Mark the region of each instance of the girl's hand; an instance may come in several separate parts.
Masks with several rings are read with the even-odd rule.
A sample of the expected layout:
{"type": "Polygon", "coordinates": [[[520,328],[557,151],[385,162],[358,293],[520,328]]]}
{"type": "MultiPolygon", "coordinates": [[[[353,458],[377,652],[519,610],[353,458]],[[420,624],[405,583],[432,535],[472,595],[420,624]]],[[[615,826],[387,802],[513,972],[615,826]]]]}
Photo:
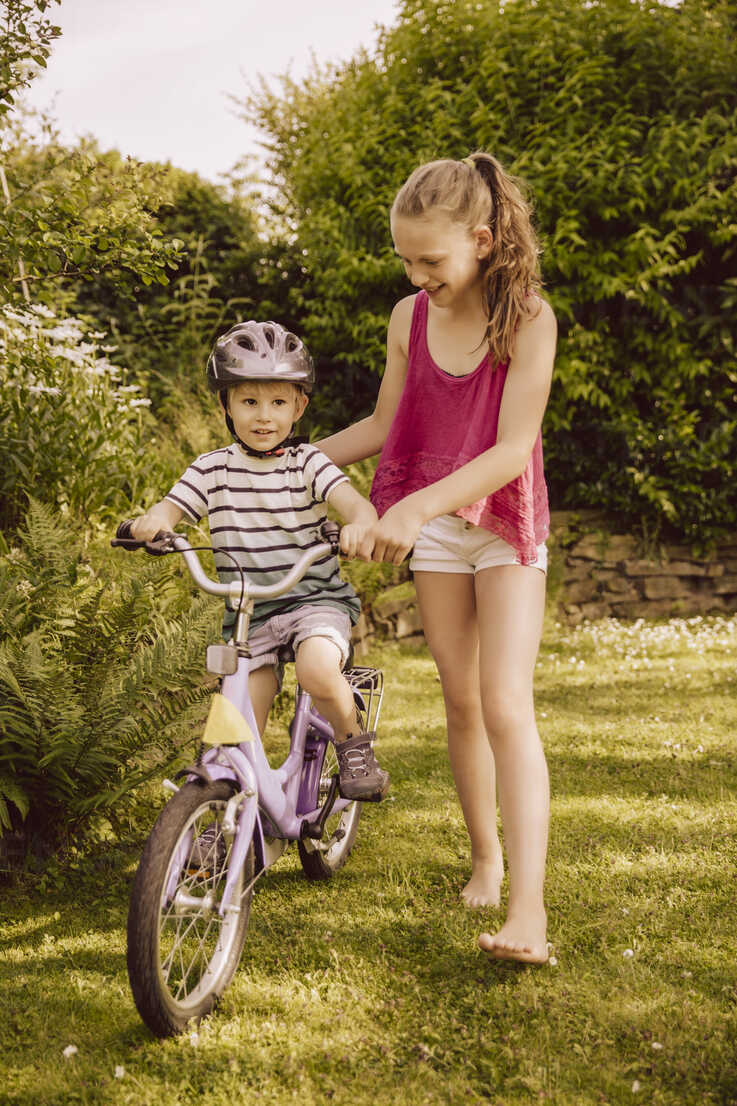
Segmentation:
{"type": "Polygon", "coordinates": [[[374,543],[373,526],[369,523],[352,522],[343,525],[340,534],[340,548],[344,556],[351,558],[356,558],[366,561],[371,561],[374,543]]]}
{"type": "Polygon", "coordinates": [[[412,510],[405,500],[394,505],[385,513],[374,528],[373,561],[383,561],[397,565],[401,564],[414,545],[418,534],[425,520],[421,515],[412,510]]]}

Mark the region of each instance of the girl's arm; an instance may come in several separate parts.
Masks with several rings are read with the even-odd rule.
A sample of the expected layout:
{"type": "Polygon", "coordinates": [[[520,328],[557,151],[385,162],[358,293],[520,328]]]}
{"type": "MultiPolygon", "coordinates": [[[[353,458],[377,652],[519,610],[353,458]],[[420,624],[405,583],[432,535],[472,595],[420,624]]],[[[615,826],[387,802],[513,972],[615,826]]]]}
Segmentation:
{"type": "Polygon", "coordinates": [[[496,444],[448,476],[406,497],[387,511],[374,531],[375,541],[373,559],[399,564],[410,550],[422,525],[431,519],[469,505],[496,491],[520,475],[526,467],[540,429],[550,389],[557,333],[555,317],[548,303],[543,301],[538,315],[521,323],[507,374],[501,403],[496,444]]]}
{"type": "Polygon", "coordinates": [[[315,444],[337,465],[341,467],[379,453],[384,444],[403,390],[407,369],[407,351],[412,312],[415,296],[408,296],[395,306],[390,319],[387,337],[387,361],[374,411],[370,416],[315,444]]]}

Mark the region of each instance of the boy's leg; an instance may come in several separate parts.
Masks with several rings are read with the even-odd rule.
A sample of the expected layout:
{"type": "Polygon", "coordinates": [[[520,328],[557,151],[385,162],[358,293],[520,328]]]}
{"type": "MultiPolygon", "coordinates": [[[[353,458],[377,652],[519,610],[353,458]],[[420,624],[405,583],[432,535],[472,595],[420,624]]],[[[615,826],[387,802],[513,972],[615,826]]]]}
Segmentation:
{"type": "Polygon", "coordinates": [[[310,695],[316,708],[330,723],[333,729],[340,770],[340,789],[344,798],[363,799],[382,799],[388,788],[389,776],[378,764],[372,749],[370,735],[361,732],[352,690],[341,670],[343,659],[342,651],[336,642],[326,637],[316,635],[302,639],[296,648],[296,673],[298,682],[310,695]]]}
{"type": "Polygon", "coordinates": [[[275,666],[268,664],[250,672],[249,677],[249,690],[253,709],[260,735],[263,735],[274,698],[278,690],[278,680],[276,674],[275,666]]]}
{"type": "Polygon", "coordinates": [[[482,716],[479,684],[478,633],[473,574],[417,570],[414,577],[425,637],[438,669],[444,698],[450,764],[471,843],[472,875],[460,894],[470,907],[498,906],[504,871],[502,851],[497,830],[494,762],[482,716]]]}
{"type": "Polygon", "coordinates": [[[533,673],[542,630],[546,576],[534,567],[501,566],[483,570],[476,575],[476,599],[479,625],[481,692],[484,719],[495,758],[505,848],[509,867],[510,890],[506,922],[496,934],[482,934],[478,943],[495,957],[534,963],[547,961],[546,918],[543,895],[549,814],[549,791],[547,765],[535,722],[533,698],[533,673]]]}
{"type": "Polygon", "coordinates": [[[310,694],[316,708],[330,723],[334,731],[336,743],[357,732],[357,714],[352,691],[341,670],[342,657],[340,647],[327,637],[313,636],[300,641],[296,651],[296,674],[299,685],[310,694]]]}

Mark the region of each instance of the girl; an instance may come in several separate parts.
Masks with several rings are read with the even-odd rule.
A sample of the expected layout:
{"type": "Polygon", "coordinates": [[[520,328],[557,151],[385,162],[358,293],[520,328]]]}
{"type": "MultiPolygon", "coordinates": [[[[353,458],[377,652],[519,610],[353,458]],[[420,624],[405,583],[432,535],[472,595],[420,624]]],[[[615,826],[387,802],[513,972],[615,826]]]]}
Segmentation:
{"type": "Polygon", "coordinates": [[[548,956],[543,890],[549,810],[547,767],[535,722],[531,681],[543,623],[548,515],[540,429],[550,387],[557,328],[551,307],[539,296],[538,248],[527,205],[518,186],[493,157],[480,151],[461,161],[441,160],[418,167],[400,190],[391,209],[391,230],[396,250],[417,293],[398,302],[389,323],[387,362],[374,414],[321,443],[325,453],[339,466],[382,452],[370,495],[381,518],[361,554],[399,564],[414,546],[411,562],[425,635],[439,671],[446,711],[450,762],[471,842],[472,875],[461,894],[470,907],[499,906],[503,873],[502,850],[497,833],[495,792],[498,788],[510,882],[507,920],[495,934],[482,933],[478,944],[496,958],[543,964],[548,956]]]}

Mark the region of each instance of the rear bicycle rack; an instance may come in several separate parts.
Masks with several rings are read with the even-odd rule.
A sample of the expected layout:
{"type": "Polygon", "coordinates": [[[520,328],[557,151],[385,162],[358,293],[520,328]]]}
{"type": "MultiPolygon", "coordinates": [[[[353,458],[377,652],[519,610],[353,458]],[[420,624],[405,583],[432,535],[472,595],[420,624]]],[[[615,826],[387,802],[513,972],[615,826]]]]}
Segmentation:
{"type": "Polygon", "coordinates": [[[357,706],[361,712],[365,723],[364,728],[366,732],[377,732],[379,719],[384,693],[384,681],[383,672],[373,668],[361,666],[355,666],[344,671],[344,675],[352,689],[357,706]]]}

